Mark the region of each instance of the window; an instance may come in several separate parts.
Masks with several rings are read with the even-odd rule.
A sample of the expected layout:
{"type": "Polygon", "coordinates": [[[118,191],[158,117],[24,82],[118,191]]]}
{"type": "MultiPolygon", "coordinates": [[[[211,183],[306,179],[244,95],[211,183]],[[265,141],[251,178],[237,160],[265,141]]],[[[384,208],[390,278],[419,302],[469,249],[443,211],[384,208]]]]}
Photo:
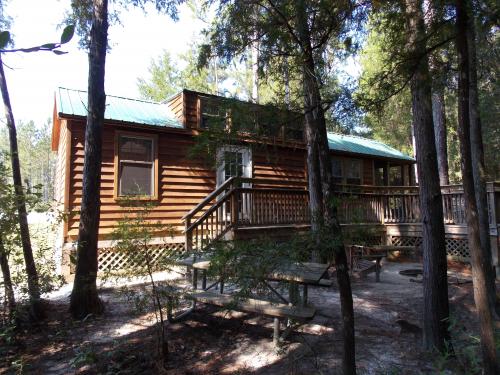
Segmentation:
{"type": "Polygon", "coordinates": [[[286,139],[290,140],[299,141],[303,141],[304,139],[304,125],[303,121],[297,120],[288,123],[285,128],[286,132],[286,139]]]}
{"type": "Polygon", "coordinates": [[[361,185],[361,160],[357,159],[346,159],[345,163],[346,169],[346,184],[359,185],[361,185]]]}
{"type": "Polygon", "coordinates": [[[135,196],[149,198],[155,198],[157,194],[157,136],[152,136],[132,135],[128,133],[117,133],[115,156],[115,174],[116,178],[115,183],[115,197],[126,197],[135,196]]]}
{"type": "Polygon", "coordinates": [[[200,127],[203,129],[207,129],[212,126],[217,125],[224,125],[226,121],[226,107],[222,101],[206,97],[200,97],[201,114],[200,121],[200,127]]]}
{"type": "Polygon", "coordinates": [[[332,173],[333,175],[334,183],[338,184],[342,184],[343,182],[343,175],[342,160],[339,158],[332,158],[332,173]]]}
{"type": "Polygon", "coordinates": [[[390,166],[389,169],[389,185],[392,186],[401,186],[403,185],[402,166],[390,166]]]}

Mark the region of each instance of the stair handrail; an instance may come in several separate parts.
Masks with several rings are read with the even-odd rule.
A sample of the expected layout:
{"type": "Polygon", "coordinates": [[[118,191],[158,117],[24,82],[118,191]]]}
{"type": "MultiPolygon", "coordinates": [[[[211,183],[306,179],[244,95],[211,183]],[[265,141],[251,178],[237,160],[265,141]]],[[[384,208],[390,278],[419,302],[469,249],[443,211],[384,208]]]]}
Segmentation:
{"type": "Polygon", "coordinates": [[[223,192],[228,186],[232,185],[236,178],[237,177],[232,177],[227,180],[221,185],[213,191],[206,197],[196,206],[185,215],[182,218],[183,221],[190,219],[197,213],[201,210],[209,203],[215,198],[223,192]]]}
{"type": "Polygon", "coordinates": [[[214,210],[218,208],[222,203],[233,195],[235,191],[235,189],[231,189],[226,193],[213,205],[207,210],[198,218],[185,229],[185,233],[189,231],[192,231],[197,225],[208,217],[214,210]]]}

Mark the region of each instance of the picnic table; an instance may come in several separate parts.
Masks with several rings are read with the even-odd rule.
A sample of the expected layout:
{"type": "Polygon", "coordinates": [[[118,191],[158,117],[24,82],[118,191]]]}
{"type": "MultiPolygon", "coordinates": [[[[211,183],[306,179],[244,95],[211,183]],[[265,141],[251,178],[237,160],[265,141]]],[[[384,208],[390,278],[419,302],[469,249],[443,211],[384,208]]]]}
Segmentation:
{"type": "MultiPolygon", "coordinates": [[[[285,261],[273,270],[263,282],[272,293],[280,299],[281,303],[272,302],[264,299],[246,298],[242,300],[234,300],[230,294],[224,294],[224,281],[221,276],[213,283],[207,287],[207,272],[211,266],[210,256],[194,256],[179,264],[185,265],[193,269],[193,290],[187,297],[193,300],[193,305],[189,312],[194,309],[196,302],[206,303],[221,307],[229,307],[234,310],[255,313],[274,318],[274,342],[277,343],[287,335],[293,327],[290,321],[301,322],[314,318],[315,308],[308,306],[308,286],[312,285],[321,286],[330,286],[332,281],[324,279],[325,274],[329,268],[329,264],[324,264],[309,262],[297,262],[285,261]],[[276,281],[289,283],[289,294],[288,299],[269,283],[276,281]],[[288,321],[287,327],[282,336],[280,336],[280,321],[283,317],[288,321]],[[198,271],[202,272],[201,290],[198,290],[198,271]],[[218,292],[209,291],[218,284],[218,292]],[[302,286],[302,297],[298,290],[298,286],[302,286]]],[[[183,312],[182,316],[187,315],[183,312]]]]}
{"type": "MultiPolygon", "coordinates": [[[[282,302],[296,304],[296,301],[287,299],[267,282],[269,281],[288,282],[291,286],[290,290],[294,290],[296,286],[301,285],[303,290],[301,301],[303,306],[307,306],[308,292],[308,285],[321,286],[330,286],[331,282],[323,278],[330,265],[326,264],[310,262],[289,262],[285,261],[277,266],[266,278],[263,282],[282,302]]],[[[222,295],[224,288],[224,280],[220,279],[213,284],[207,287],[206,282],[207,272],[211,264],[210,260],[205,258],[192,264],[193,269],[203,271],[202,282],[202,289],[207,290],[213,288],[217,282],[220,286],[220,292],[222,295]]],[[[197,280],[193,280],[193,287],[197,289],[197,280]]]]}

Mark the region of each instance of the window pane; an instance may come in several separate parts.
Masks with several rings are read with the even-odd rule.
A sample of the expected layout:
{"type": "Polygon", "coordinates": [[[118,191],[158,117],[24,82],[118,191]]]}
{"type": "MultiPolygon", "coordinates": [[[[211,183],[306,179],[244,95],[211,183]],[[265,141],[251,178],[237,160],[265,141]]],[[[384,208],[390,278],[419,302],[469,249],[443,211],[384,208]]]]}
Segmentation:
{"type": "Polygon", "coordinates": [[[201,102],[201,122],[200,126],[203,128],[208,128],[212,126],[220,126],[225,124],[226,118],[226,107],[223,101],[219,100],[215,100],[210,98],[203,97],[200,98],[201,102]]]}
{"type": "Polygon", "coordinates": [[[394,186],[399,186],[403,185],[402,172],[401,166],[391,166],[389,169],[389,185],[394,186]]]}
{"type": "Polygon", "coordinates": [[[135,164],[124,162],[122,162],[120,166],[120,195],[145,195],[149,196],[153,195],[152,181],[153,173],[153,164],[135,164]]]}
{"type": "Polygon", "coordinates": [[[334,177],[338,177],[342,178],[343,174],[342,173],[342,164],[341,159],[335,158],[333,158],[332,161],[332,172],[334,177]]]}
{"type": "Polygon", "coordinates": [[[347,167],[346,174],[347,178],[352,179],[360,179],[361,177],[361,164],[360,160],[354,159],[349,159],[347,162],[347,167]]]}
{"type": "Polygon", "coordinates": [[[226,151],[224,154],[224,163],[225,181],[231,177],[241,177],[243,174],[243,156],[241,152],[237,152],[226,151]]]}
{"type": "Polygon", "coordinates": [[[132,137],[121,136],[120,139],[120,143],[119,154],[120,160],[141,161],[145,162],[149,162],[153,161],[152,154],[153,144],[153,140],[149,139],[131,138],[132,137]]]}

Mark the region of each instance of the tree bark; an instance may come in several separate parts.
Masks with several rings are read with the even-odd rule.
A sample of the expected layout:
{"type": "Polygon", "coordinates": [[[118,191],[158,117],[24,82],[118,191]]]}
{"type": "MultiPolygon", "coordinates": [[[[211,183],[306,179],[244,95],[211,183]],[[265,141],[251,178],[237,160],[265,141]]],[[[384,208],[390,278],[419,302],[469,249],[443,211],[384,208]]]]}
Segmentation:
{"type": "Polygon", "coordinates": [[[334,198],[331,159],[328,143],[325,116],[322,104],[320,88],[316,72],[316,68],[308,24],[306,8],[304,1],[298,2],[297,21],[303,52],[303,79],[305,118],[305,125],[307,137],[309,188],[313,234],[319,236],[323,228],[329,236],[327,240],[334,257],[341,302],[341,311],[343,322],[343,335],[344,349],[342,366],[344,375],[356,374],[355,357],[355,343],[354,320],[352,293],[347,264],[347,258],[345,253],[340,225],[338,221],[334,198]],[[317,214],[322,214],[321,218],[317,214]]]}
{"type": "Polygon", "coordinates": [[[405,0],[407,21],[408,47],[412,58],[413,74],[410,84],[412,97],[413,125],[415,134],[416,152],[422,226],[424,311],[423,316],[423,344],[426,349],[437,349],[444,352],[447,348],[446,343],[449,339],[448,324],[449,314],[445,234],[442,201],[438,171],[433,120],[432,116],[431,85],[427,56],[422,56],[422,51],[426,51],[424,25],[421,0],[405,0]]]}
{"type": "Polygon", "coordinates": [[[435,82],[441,78],[435,77],[432,93],[432,104],[433,118],[435,133],[435,140],[437,151],[438,170],[440,183],[441,186],[449,184],[449,171],[448,160],[447,139],[446,116],[444,91],[444,87],[442,83],[437,83],[435,82]]]}
{"type": "Polygon", "coordinates": [[[5,249],[2,238],[2,234],[0,232],[0,265],[2,273],[5,295],[7,299],[7,303],[8,315],[11,319],[16,309],[16,303],[13,286],[11,278],[10,269],[8,261],[8,256],[5,249]]]}
{"type": "MultiPolygon", "coordinates": [[[[439,49],[430,54],[429,61],[432,78],[432,107],[436,147],[437,151],[438,169],[440,184],[441,186],[449,184],[449,170],[448,161],[447,138],[446,117],[445,94],[445,90],[447,67],[444,67],[442,62],[439,57],[439,49]]],[[[426,19],[428,32],[431,33],[435,31],[436,25],[442,23],[443,15],[442,4],[438,1],[428,1],[429,8],[426,19]]]]}
{"type": "Polygon", "coordinates": [[[475,31],[474,20],[472,14],[468,21],[467,37],[469,65],[469,105],[470,127],[470,136],[472,163],[472,168],[476,201],[478,212],[480,240],[484,258],[489,261],[489,266],[485,269],[488,291],[488,297],[492,313],[494,318],[498,319],[498,313],[496,310],[496,302],[495,269],[492,263],[492,251],[490,237],[488,207],[486,184],[486,178],[482,132],[479,110],[479,97],[477,79],[477,62],[475,42],[475,31]]]}
{"type": "Polygon", "coordinates": [[[467,5],[466,0],[456,0],[456,42],[458,62],[458,133],[460,141],[461,157],[461,167],[464,191],[469,248],[471,252],[471,256],[474,298],[479,320],[484,374],[499,374],[495,344],[493,322],[488,297],[487,278],[485,270],[491,265],[489,259],[485,259],[481,246],[480,235],[480,228],[474,183],[470,136],[470,120],[469,113],[470,109],[469,100],[469,53],[467,39],[467,5]]]}
{"type": "Polygon", "coordinates": [[[75,277],[70,304],[70,311],[74,318],[82,319],[90,314],[100,314],[103,310],[103,305],[98,296],[96,282],[98,266],[97,259],[97,247],[100,209],[100,193],[102,150],[102,131],[106,99],[104,87],[108,21],[108,0],[94,0],[89,57],[88,111],[85,135],[83,182],[83,187],[77,250],[77,260],[75,277]]]}
{"type": "Polygon", "coordinates": [[[0,90],[1,90],[9,136],[12,170],[19,224],[22,247],[26,270],[30,308],[30,316],[32,320],[37,321],[44,318],[45,314],[40,296],[40,291],[39,280],[33,254],[27,217],[27,213],[25,195],[23,189],[20,167],[16,127],[3,66],[3,62],[0,53],[0,90]]]}

